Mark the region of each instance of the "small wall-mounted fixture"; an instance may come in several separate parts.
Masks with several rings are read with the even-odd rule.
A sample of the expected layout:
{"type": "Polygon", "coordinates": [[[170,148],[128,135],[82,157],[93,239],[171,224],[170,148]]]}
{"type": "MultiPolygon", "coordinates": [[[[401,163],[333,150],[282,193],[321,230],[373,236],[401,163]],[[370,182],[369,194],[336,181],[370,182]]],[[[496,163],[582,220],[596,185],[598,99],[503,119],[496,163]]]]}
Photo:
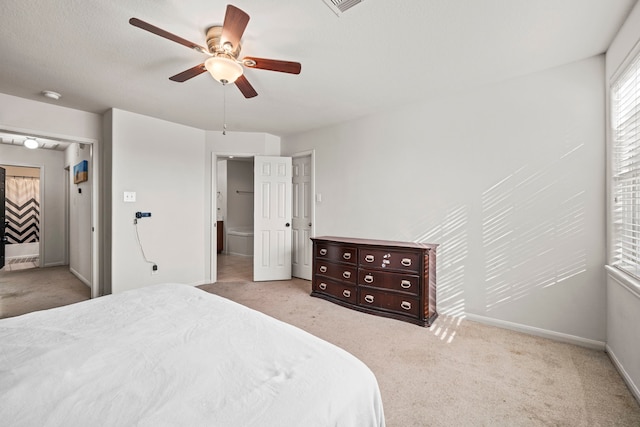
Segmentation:
{"type": "Polygon", "coordinates": [[[23,144],[26,148],[33,149],[35,149],[39,147],[39,145],[35,138],[27,137],[29,138],[26,138],[23,144]]]}
{"type": "Polygon", "coordinates": [[[47,90],[45,90],[41,92],[43,96],[54,100],[58,100],[61,98],[61,94],[53,91],[47,90]]]}

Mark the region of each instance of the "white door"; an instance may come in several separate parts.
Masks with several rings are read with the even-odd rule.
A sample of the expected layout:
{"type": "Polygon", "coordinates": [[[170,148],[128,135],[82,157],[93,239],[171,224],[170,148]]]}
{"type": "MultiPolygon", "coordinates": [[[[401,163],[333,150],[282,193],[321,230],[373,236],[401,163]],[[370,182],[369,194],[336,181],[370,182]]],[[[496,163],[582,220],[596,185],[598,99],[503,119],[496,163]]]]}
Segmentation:
{"type": "Polygon", "coordinates": [[[311,209],[311,183],[312,169],[311,156],[307,156],[294,158],[292,170],[293,178],[293,217],[292,222],[293,232],[292,265],[292,275],[301,279],[311,280],[312,261],[312,243],[310,239],[311,235],[312,222],[311,209]]]}
{"type": "Polygon", "coordinates": [[[285,280],[291,279],[292,219],[292,157],[255,156],[254,162],[254,281],[285,280]]]}

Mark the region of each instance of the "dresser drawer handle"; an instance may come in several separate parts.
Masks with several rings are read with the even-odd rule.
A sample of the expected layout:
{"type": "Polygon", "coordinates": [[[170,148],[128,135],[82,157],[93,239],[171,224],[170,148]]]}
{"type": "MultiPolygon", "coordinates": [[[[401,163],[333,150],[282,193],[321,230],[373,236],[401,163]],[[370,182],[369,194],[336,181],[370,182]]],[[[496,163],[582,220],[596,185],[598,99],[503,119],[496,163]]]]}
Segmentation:
{"type": "Polygon", "coordinates": [[[326,283],[321,283],[317,286],[322,290],[326,290],[327,286],[326,283]]]}
{"type": "Polygon", "coordinates": [[[345,253],[344,252],[343,257],[345,260],[350,260],[351,258],[351,253],[345,253]]]}
{"type": "Polygon", "coordinates": [[[370,263],[374,261],[375,259],[376,258],[372,255],[366,255],[365,257],[365,261],[370,263]]]}
{"type": "Polygon", "coordinates": [[[319,267],[319,271],[322,273],[328,272],[327,271],[327,267],[323,265],[319,267]]]}
{"type": "Polygon", "coordinates": [[[319,254],[323,256],[327,254],[327,249],[325,248],[323,248],[319,250],[319,254]]]}
{"type": "Polygon", "coordinates": [[[406,301],[402,301],[401,306],[402,308],[406,310],[410,310],[411,308],[411,302],[406,301]]]}
{"type": "Polygon", "coordinates": [[[369,303],[373,303],[374,301],[374,296],[372,295],[366,295],[364,298],[365,301],[369,303]]]}
{"type": "Polygon", "coordinates": [[[367,283],[373,283],[374,281],[374,277],[372,275],[368,274],[364,277],[364,281],[367,283]]]}
{"type": "Polygon", "coordinates": [[[401,285],[402,288],[407,289],[411,287],[411,282],[408,280],[402,280],[400,285],[401,285]]]}
{"type": "Polygon", "coordinates": [[[401,262],[402,265],[405,266],[411,266],[412,262],[410,258],[403,258],[401,262]]]}
{"type": "Polygon", "coordinates": [[[343,290],[343,296],[347,298],[349,298],[351,296],[351,292],[348,290],[343,290]]]}
{"type": "Polygon", "coordinates": [[[345,271],[344,273],[343,271],[343,276],[345,279],[349,279],[351,276],[351,272],[347,271],[345,271]]]}

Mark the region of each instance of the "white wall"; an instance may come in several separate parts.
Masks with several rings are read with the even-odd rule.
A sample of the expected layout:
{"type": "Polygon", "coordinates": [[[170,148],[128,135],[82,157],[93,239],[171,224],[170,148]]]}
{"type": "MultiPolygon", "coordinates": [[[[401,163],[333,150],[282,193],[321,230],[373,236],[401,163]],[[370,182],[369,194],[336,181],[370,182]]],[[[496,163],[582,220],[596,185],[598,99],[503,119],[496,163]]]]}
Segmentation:
{"type": "Polygon", "coordinates": [[[65,166],[69,168],[68,181],[69,207],[68,211],[69,219],[69,262],[70,270],[85,284],[91,284],[91,261],[92,251],[91,242],[92,212],[91,208],[94,166],[91,157],[91,145],[74,143],[65,150],[65,166]],[[74,184],[73,167],[83,160],[88,161],[89,175],[88,181],[74,184]]]}
{"type": "MultiPolygon", "coordinates": [[[[54,137],[69,141],[85,142],[94,144],[94,173],[95,185],[100,185],[102,173],[100,167],[101,158],[100,154],[102,147],[100,142],[102,133],[102,117],[97,114],[58,106],[48,102],[38,102],[0,93],[0,129],[21,132],[34,136],[54,137]]],[[[98,196],[95,201],[96,208],[93,220],[96,231],[96,254],[97,258],[102,258],[101,248],[103,243],[100,238],[102,234],[102,225],[100,218],[103,211],[100,198],[98,196]]],[[[98,295],[97,286],[103,286],[103,273],[102,265],[100,261],[95,272],[96,286],[92,293],[93,297],[98,295]]]]}
{"type": "Polygon", "coordinates": [[[254,187],[254,179],[253,162],[245,161],[227,160],[227,214],[225,224],[227,230],[232,227],[247,226],[253,227],[254,197],[253,191],[254,187]]]}
{"type": "Polygon", "coordinates": [[[0,144],[0,164],[36,167],[40,168],[41,190],[40,198],[41,210],[40,228],[42,251],[41,266],[50,266],[63,265],[65,260],[65,203],[64,190],[65,186],[64,175],[64,153],[60,151],[46,150],[32,150],[19,146],[0,144]]]}
{"type": "MultiPolygon", "coordinates": [[[[616,274],[615,269],[611,269],[606,281],[607,295],[606,305],[607,309],[607,350],[616,364],[636,398],[640,401],[640,327],[640,283],[622,274],[616,274]]],[[[607,90],[612,79],[620,68],[626,64],[625,60],[629,57],[640,54],[640,2],[634,8],[627,20],[612,43],[606,55],[606,74],[607,90]]]]}
{"type": "Polygon", "coordinates": [[[216,180],[217,184],[217,188],[216,192],[217,196],[217,210],[216,219],[223,221],[226,219],[226,213],[227,211],[226,206],[228,197],[227,192],[227,160],[217,160],[217,176],[216,180]]]}
{"type": "Polygon", "coordinates": [[[23,131],[33,136],[39,135],[71,140],[90,142],[99,141],[101,134],[101,115],[58,106],[43,102],[38,102],[0,93],[0,129],[23,131]]]}
{"type": "Polygon", "coordinates": [[[550,70],[397,110],[333,127],[282,138],[283,154],[316,149],[316,193],[322,194],[322,202],[316,204],[316,234],[439,243],[437,307],[441,313],[464,314],[475,319],[601,346],[605,338],[605,292],[602,286],[604,255],[604,113],[604,57],[600,56],[550,70]]]}
{"type": "Polygon", "coordinates": [[[110,224],[111,244],[111,292],[116,293],[151,284],[165,282],[178,282],[197,285],[205,282],[205,236],[207,232],[205,221],[205,159],[205,131],[112,108],[109,120],[104,122],[111,125],[108,151],[112,169],[111,192],[110,198],[112,204],[110,224]],[[134,220],[136,211],[151,212],[153,216],[138,220],[138,231],[147,259],[158,264],[158,273],[152,276],[152,265],[145,262],[142,252],[137,242],[134,220]],[[122,196],[125,191],[136,191],[136,203],[125,203],[122,196]]]}

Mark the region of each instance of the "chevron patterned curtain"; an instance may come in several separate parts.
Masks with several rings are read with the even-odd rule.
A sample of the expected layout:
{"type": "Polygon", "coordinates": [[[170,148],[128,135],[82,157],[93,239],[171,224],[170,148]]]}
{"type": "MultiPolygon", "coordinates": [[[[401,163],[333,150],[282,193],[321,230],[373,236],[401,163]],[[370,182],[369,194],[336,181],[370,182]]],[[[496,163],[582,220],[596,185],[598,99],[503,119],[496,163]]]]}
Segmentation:
{"type": "Polygon", "coordinates": [[[8,225],[6,229],[6,233],[8,240],[8,244],[26,243],[39,242],[39,236],[40,209],[39,192],[39,178],[7,176],[5,193],[6,197],[6,218],[8,225]]]}

